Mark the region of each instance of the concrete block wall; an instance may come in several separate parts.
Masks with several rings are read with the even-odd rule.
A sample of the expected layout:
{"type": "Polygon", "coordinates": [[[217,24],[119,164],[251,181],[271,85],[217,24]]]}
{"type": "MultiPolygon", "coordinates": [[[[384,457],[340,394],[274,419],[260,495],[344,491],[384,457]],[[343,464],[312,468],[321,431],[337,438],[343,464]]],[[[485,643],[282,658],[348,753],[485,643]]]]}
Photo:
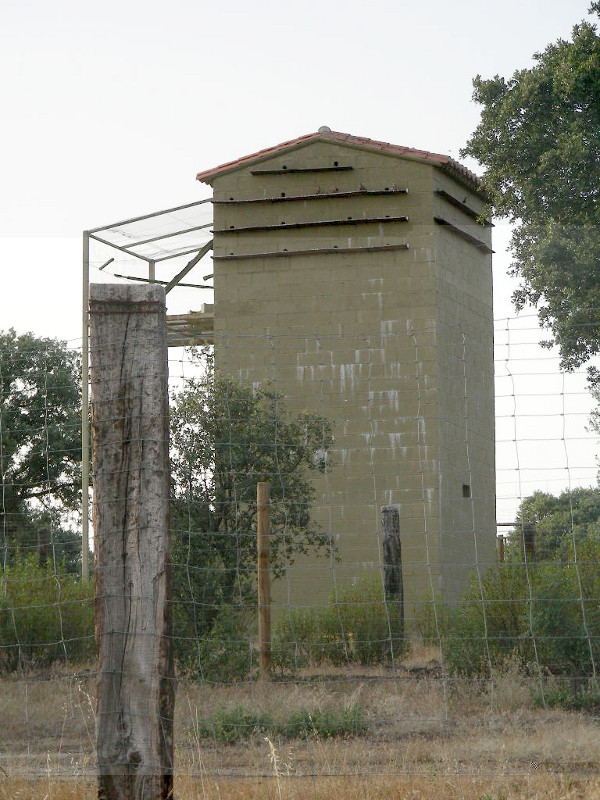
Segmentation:
{"type": "Polygon", "coordinates": [[[321,140],[214,177],[215,352],[218,369],[257,383],[269,382],[283,394],[290,412],[310,408],[335,421],[335,449],[329,474],[316,480],[315,516],[339,545],[340,562],[328,563],[309,557],[299,560],[273,594],[278,602],[299,605],[324,602],[333,584],[354,579],[362,570],[381,565],[380,506],[399,505],[406,602],[409,611],[433,590],[454,601],[466,589],[472,569],[485,569],[495,558],[494,435],[491,276],[491,255],[458,235],[455,229],[466,232],[489,248],[489,230],[446,199],[448,195],[471,209],[482,210],[482,198],[431,164],[321,140]],[[434,222],[436,215],[449,225],[434,222]],[[331,225],[305,225],[325,221],[331,225]]]}

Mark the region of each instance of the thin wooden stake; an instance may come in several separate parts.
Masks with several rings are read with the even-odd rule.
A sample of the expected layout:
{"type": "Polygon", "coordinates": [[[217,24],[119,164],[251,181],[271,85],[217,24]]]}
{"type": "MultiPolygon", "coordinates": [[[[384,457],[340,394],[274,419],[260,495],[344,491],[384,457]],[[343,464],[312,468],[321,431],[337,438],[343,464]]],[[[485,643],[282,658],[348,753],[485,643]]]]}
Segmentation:
{"type": "Polygon", "coordinates": [[[270,676],[271,662],[271,632],[270,609],[270,563],[269,530],[270,518],[269,514],[270,492],[269,482],[258,482],[257,487],[257,543],[258,565],[258,628],[259,650],[259,664],[261,678],[266,679],[270,676]]]}
{"type": "Polygon", "coordinates": [[[98,797],[102,800],[165,800],[172,797],[174,685],[170,608],[168,419],[165,290],[157,286],[105,285],[90,286],[92,418],[94,477],[95,586],[96,633],[99,648],[97,718],[98,797]]]}

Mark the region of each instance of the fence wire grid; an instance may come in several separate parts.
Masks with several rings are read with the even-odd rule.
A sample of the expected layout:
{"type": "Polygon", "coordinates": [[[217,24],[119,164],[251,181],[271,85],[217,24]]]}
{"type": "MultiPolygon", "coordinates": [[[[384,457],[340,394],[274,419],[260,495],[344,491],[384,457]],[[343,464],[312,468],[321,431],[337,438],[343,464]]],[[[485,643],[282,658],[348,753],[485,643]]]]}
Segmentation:
{"type": "MultiPolygon", "coordinates": [[[[215,338],[214,350],[170,350],[172,613],[176,669],[174,797],[360,798],[445,796],[450,798],[595,797],[600,793],[598,718],[600,706],[600,493],[597,482],[598,433],[589,419],[595,407],[583,372],[562,373],[555,350],[540,350],[534,317],[499,319],[495,325],[495,435],[486,422],[494,410],[481,395],[482,380],[469,356],[482,346],[457,329],[436,333],[452,343],[452,402],[435,406],[442,386],[428,328],[384,335],[396,364],[382,361],[381,330],[366,332],[359,341],[330,342],[327,336],[215,338]],[[270,484],[272,634],[270,672],[261,674],[256,587],[256,484],[270,484]],[[382,508],[398,509],[403,593],[389,592],[382,508]],[[342,346],[354,354],[352,370],[329,355],[342,346]],[[252,368],[239,368],[239,352],[252,368]],[[526,526],[534,540],[526,547],[526,526]]],[[[79,347],[3,336],[0,354],[0,525],[2,565],[0,576],[0,797],[95,797],[96,753],[96,676],[93,585],[81,582],[79,347]]]]}

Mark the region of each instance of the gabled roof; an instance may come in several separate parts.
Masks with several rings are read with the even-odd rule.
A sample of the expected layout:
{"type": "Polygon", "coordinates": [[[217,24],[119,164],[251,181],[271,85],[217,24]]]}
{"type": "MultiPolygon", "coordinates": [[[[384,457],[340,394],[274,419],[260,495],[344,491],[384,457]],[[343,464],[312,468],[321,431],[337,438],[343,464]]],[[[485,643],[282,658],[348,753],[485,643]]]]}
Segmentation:
{"type": "Polygon", "coordinates": [[[360,149],[378,152],[434,165],[479,194],[483,193],[481,181],[474,173],[449,156],[379,141],[340,132],[320,130],[285,142],[221,165],[215,168],[198,173],[197,179],[210,185],[215,178],[227,173],[265,160],[277,155],[301,148],[314,142],[332,142],[360,149]]]}

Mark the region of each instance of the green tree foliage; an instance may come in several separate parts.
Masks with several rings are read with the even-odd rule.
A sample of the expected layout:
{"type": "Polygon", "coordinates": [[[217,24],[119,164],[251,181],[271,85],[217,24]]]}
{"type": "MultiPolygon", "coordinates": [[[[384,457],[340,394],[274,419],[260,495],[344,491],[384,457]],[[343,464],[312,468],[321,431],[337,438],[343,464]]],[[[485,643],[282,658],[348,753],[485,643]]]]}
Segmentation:
{"type": "Polygon", "coordinates": [[[274,631],[273,658],[274,664],[282,669],[291,670],[327,663],[337,665],[352,663],[368,664],[381,663],[393,664],[395,659],[401,658],[408,650],[408,641],[404,638],[402,610],[397,601],[386,600],[381,575],[377,573],[365,573],[354,584],[347,584],[330,593],[329,604],[323,608],[294,609],[283,614],[277,620],[274,631]]]}
{"type": "Polygon", "coordinates": [[[536,522],[536,560],[525,563],[520,528],[513,532],[504,563],[479,578],[474,576],[469,590],[457,607],[448,607],[436,600],[438,625],[434,632],[430,622],[432,601],[422,614],[421,628],[440,637],[447,666],[453,671],[466,674],[489,673],[514,657],[538,675],[564,676],[578,692],[585,690],[587,679],[597,678],[600,660],[600,489],[577,488],[554,496],[538,491],[522,502],[518,513],[519,521],[536,522]]]}
{"type": "Polygon", "coordinates": [[[483,578],[481,586],[475,581],[457,608],[443,608],[444,624],[440,632],[445,664],[452,671],[464,675],[488,674],[514,658],[538,675],[560,675],[584,681],[595,676],[600,662],[600,613],[597,606],[600,593],[600,543],[587,540],[581,547],[577,562],[540,564],[526,569],[525,565],[506,562],[497,570],[492,570],[483,578]]]}
{"type": "Polygon", "coordinates": [[[452,671],[466,675],[487,674],[515,657],[537,675],[549,674],[579,679],[581,689],[588,678],[596,677],[600,663],[600,611],[598,607],[600,592],[600,542],[587,539],[577,547],[577,560],[572,551],[568,563],[558,561],[532,565],[507,561],[496,570],[491,570],[479,581],[474,579],[470,588],[458,607],[443,607],[439,615],[444,621],[440,634],[445,663],[452,671]]]}
{"type": "Polygon", "coordinates": [[[51,666],[55,661],[79,663],[93,659],[96,652],[94,635],[93,584],[79,581],[60,564],[41,563],[36,553],[14,558],[14,563],[0,569],[0,672],[9,672],[19,669],[36,669],[51,666]]]}
{"type": "Polygon", "coordinates": [[[57,340],[36,337],[30,333],[19,335],[13,329],[0,333],[0,554],[4,564],[17,545],[23,550],[33,548],[48,555],[49,539],[54,545],[62,541],[63,556],[72,555],[67,533],[61,528],[65,515],[77,509],[80,498],[80,469],[81,457],[80,424],[81,403],[80,380],[81,371],[79,355],[57,340]]]}
{"type": "Polygon", "coordinates": [[[256,483],[267,480],[271,487],[271,560],[274,577],[281,576],[297,555],[311,551],[327,555],[333,550],[330,538],[310,516],[315,493],[310,476],[329,469],[329,453],[332,442],[332,423],[315,413],[303,412],[293,417],[287,414],[282,398],[271,389],[256,387],[215,374],[210,356],[199,354],[199,362],[206,363],[206,371],[173,398],[171,424],[172,511],[176,647],[180,659],[196,658],[202,664],[211,660],[202,649],[209,640],[212,661],[218,651],[246,669],[249,663],[247,621],[242,610],[255,603],[256,549],[256,483]],[[204,646],[197,643],[201,634],[205,639],[204,646]]]}
{"type": "MultiPolygon", "coordinates": [[[[564,562],[572,551],[573,541],[577,544],[588,538],[600,541],[600,488],[579,488],[565,491],[558,496],[538,491],[523,500],[517,514],[517,522],[534,522],[536,526],[536,557],[539,562],[557,559],[564,562]]],[[[513,558],[518,560],[522,551],[521,539],[522,533],[519,527],[509,535],[509,544],[513,558]]]]}
{"type": "MultiPolygon", "coordinates": [[[[511,79],[475,77],[473,99],[482,106],[481,120],[461,155],[475,157],[485,168],[484,180],[493,212],[516,223],[512,239],[512,273],[522,280],[513,298],[518,309],[530,304],[538,308],[540,323],[551,332],[552,342],[559,345],[563,368],[574,369],[600,350],[600,39],[594,25],[584,22],[574,27],[570,41],[559,40],[534,56],[535,66],[515,72],[511,79]]],[[[595,2],[589,11],[600,15],[600,3],[595,2]]]]}

